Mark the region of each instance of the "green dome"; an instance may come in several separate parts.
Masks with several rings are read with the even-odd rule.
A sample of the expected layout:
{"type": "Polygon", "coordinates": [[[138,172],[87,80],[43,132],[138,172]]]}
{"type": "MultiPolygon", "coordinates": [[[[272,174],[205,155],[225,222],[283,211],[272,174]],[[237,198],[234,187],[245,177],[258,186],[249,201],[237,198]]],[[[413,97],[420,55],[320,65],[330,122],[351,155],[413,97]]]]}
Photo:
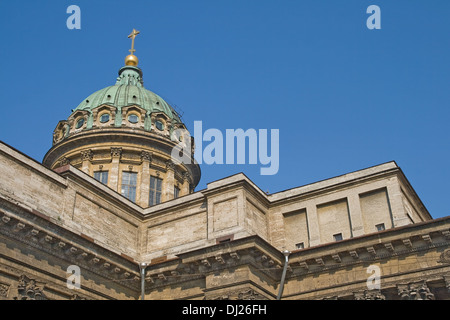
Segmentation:
{"type": "Polygon", "coordinates": [[[119,71],[119,75],[115,85],[109,86],[93,93],[89,96],[74,109],[73,112],[81,110],[90,111],[102,105],[108,105],[113,106],[119,109],[132,105],[136,105],[142,108],[149,114],[156,112],[162,112],[168,116],[174,122],[182,122],[178,114],[169,104],[156,94],[144,88],[142,77],[142,69],[132,66],[124,66],[119,71]]]}

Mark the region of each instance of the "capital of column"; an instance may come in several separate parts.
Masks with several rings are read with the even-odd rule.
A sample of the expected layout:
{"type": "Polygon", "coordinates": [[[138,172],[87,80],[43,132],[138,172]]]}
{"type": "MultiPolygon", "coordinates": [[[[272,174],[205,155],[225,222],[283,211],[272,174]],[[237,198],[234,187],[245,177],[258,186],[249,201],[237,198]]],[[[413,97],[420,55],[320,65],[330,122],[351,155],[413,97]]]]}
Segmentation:
{"type": "Polygon", "coordinates": [[[146,161],[151,162],[152,160],[152,153],[147,151],[141,151],[141,161],[146,161]]]}
{"type": "Polygon", "coordinates": [[[175,169],[175,163],[173,161],[169,160],[167,160],[166,163],[166,169],[169,170],[170,170],[174,171],[175,169]]]}
{"type": "Polygon", "coordinates": [[[122,148],[120,147],[111,147],[111,155],[114,159],[116,157],[120,158],[122,154],[122,148]]]}
{"type": "Polygon", "coordinates": [[[92,161],[93,157],[93,151],[90,149],[86,150],[81,151],[81,153],[82,161],[83,161],[87,160],[92,161]]]}

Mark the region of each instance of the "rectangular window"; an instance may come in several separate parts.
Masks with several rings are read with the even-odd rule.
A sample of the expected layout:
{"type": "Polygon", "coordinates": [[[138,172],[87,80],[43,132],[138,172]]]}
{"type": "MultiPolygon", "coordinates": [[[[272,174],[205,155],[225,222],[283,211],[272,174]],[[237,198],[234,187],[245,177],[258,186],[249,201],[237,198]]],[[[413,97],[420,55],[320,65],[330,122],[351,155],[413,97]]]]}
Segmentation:
{"type": "Polygon", "coordinates": [[[163,180],[157,177],[151,175],[150,180],[150,188],[149,201],[149,205],[152,206],[161,203],[161,199],[162,183],[163,180]]]}
{"type": "Polygon", "coordinates": [[[125,172],[125,170],[122,174],[121,194],[130,200],[134,202],[136,201],[136,193],[137,177],[137,173],[135,172],[125,172]]]}
{"type": "Polygon", "coordinates": [[[180,189],[176,186],[174,186],[174,199],[178,198],[180,193],[180,189]]]}
{"type": "Polygon", "coordinates": [[[337,233],[339,234],[334,234],[333,237],[335,241],[339,241],[343,240],[342,233],[337,233]]]}
{"type": "Polygon", "coordinates": [[[100,182],[106,185],[107,185],[108,181],[108,171],[98,171],[94,172],[94,178],[100,182]]]}
{"type": "Polygon", "coordinates": [[[376,225],[377,231],[381,231],[385,230],[385,226],[384,223],[380,223],[382,224],[378,224],[376,225]]]}
{"type": "Polygon", "coordinates": [[[297,250],[298,249],[304,249],[304,243],[303,242],[295,244],[297,250]]]}

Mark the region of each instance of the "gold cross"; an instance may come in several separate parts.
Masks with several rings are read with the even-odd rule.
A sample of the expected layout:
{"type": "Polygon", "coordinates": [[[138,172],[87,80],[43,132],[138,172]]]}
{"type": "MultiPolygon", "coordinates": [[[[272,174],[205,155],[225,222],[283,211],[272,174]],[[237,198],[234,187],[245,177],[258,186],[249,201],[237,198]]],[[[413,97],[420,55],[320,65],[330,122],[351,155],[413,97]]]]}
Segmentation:
{"type": "Polygon", "coordinates": [[[136,35],[138,35],[140,32],[134,29],[133,30],[132,32],[129,36],[128,34],[128,38],[131,38],[132,40],[132,45],[130,50],[129,51],[131,52],[132,56],[136,50],[134,48],[134,42],[136,35]]]}

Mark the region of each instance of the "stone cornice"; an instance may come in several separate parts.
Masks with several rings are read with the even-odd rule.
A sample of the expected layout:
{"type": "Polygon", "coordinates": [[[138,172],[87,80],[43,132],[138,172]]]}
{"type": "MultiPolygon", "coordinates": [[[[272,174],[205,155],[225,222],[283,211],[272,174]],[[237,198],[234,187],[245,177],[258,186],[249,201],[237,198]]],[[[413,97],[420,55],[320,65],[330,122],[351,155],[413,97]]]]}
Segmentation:
{"type": "Polygon", "coordinates": [[[2,153],[8,157],[13,159],[14,161],[19,162],[26,167],[60,185],[67,188],[67,181],[56,173],[42,165],[42,164],[17,150],[1,141],[0,142],[0,153],[2,153]]]}
{"type": "Polygon", "coordinates": [[[288,277],[296,277],[314,273],[328,272],[334,269],[344,268],[351,265],[360,264],[370,262],[382,261],[397,256],[402,256],[417,252],[425,252],[431,249],[450,247],[450,217],[440,219],[391,229],[380,232],[322,245],[294,251],[290,256],[290,262],[291,272],[288,277]]]}
{"type": "Polygon", "coordinates": [[[396,174],[400,171],[398,166],[393,161],[380,165],[356,171],[339,176],[290,189],[269,195],[268,198],[272,205],[277,205],[285,201],[299,200],[313,195],[319,193],[324,194],[322,193],[330,192],[364,182],[369,179],[380,178],[387,177],[385,176],[396,174]]]}
{"type": "MultiPolygon", "coordinates": [[[[50,167],[62,156],[68,152],[77,148],[84,147],[88,148],[99,143],[108,143],[121,145],[126,144],[142,146],[140,145],[151,145],[152,148],[170,156],[173,147],[178,145],[174,142],[165,137],[152,133],[146,133],[144,134],[131,129],[93,129],[86,132],[72,136],[56,144],[48,151],[44,157],[43,162],[45,166],[50,167]]],[[[182,165],[190,172],[194,185],[197,185],[200,179],[200,168],[193,158],[193,163],[182,165]]]]}
{"type": "Polygon", "coordinates": [[[147,289],[151,290],[171,284],[184,282],[206,277],[208,275],[226,269],[247,266],[255,273],[264,273],[274,284],[279,280],[284,260],[284,255],[258,236],[252,236],[195,250],[177,255],[178,259],[164,260],[162,258],[160,263],[151,264],[146,271],[147,289]]]}
{"type": "Polygon", "coordinates": [[[120,252],[114,252],[96,243],[95,240],[81,233],[76,233],[58,225],[55,221],[41,214],[36,214],[2,199],[0,199],[0,233],[4,236],[34,248],[44,253],[66,261],[67,263],[80,266],[81,268],[89,271],[111,281],[115,281],[119,284],[132,290],[138,290],[139,286],[139,269],[138,262],[132,258],[120,252]]]}

